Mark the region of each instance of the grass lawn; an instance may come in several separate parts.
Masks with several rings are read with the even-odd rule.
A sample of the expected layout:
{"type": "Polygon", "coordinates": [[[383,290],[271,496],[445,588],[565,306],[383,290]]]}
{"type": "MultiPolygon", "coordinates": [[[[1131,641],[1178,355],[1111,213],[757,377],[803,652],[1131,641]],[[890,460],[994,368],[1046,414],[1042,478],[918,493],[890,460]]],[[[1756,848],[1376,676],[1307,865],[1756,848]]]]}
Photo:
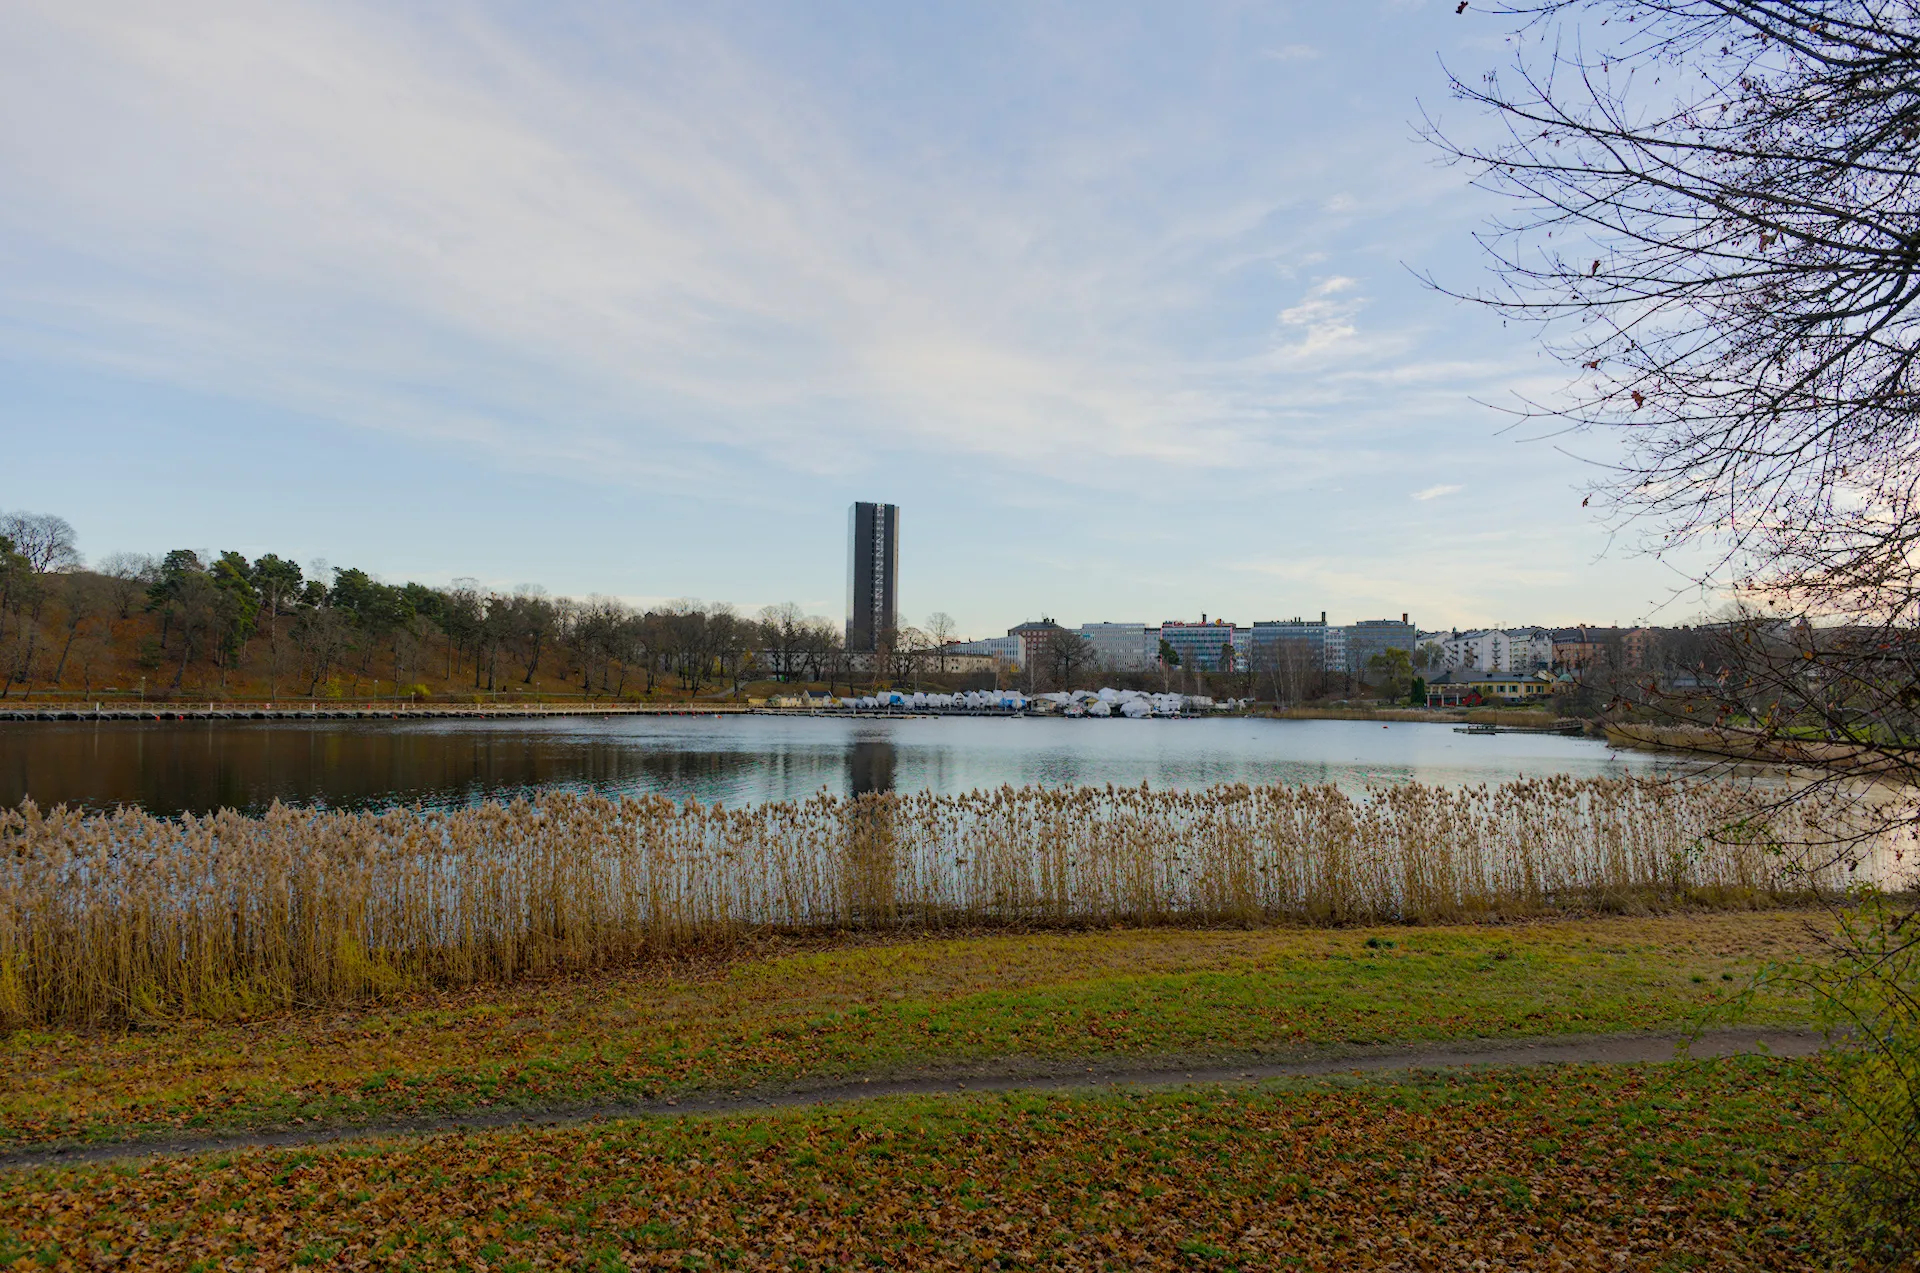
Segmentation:
{"type": "MultiPolygon", "coordinates": [[[[1736,989],[1765,959],[1805,943],[1814,915],[1800,912],[1720,913],[1479,927],[1237,931],[1141,930],[816,944],[769,943],[725,959],[451,993],[239,1023],[188,1022],[124,1033],[17,1032],[0,1047],[0,1144],[14,1145],[451,1113],[489,1107],[574,1105],[1005,1061],[1040,1063],[1127,1057],[1295,1055],[1380,1043],[1597,1033],[1679,1027],[1736,989]]],[[[1793,1022],[1792,1004],[1760,1002],[1754,1021],[1793,1022]]]]}
{"type": "Polygon", "coordinates": [[[1292,1080],[1221,1091],[910,1098],[756,1116],[639,1121],[377,1141],[313,1150],[273,1150],[0,1175],[0,1266],[270,1269],[303,1265],[396,1269],[880,1268],[1793,1270],[1831,1266],[1803,1238],[1786,1200],[1823,1136],[1809,1063],[1748,1058],[1644,1067],[1578,1067],[1376,1080],[1292,1080]]]}

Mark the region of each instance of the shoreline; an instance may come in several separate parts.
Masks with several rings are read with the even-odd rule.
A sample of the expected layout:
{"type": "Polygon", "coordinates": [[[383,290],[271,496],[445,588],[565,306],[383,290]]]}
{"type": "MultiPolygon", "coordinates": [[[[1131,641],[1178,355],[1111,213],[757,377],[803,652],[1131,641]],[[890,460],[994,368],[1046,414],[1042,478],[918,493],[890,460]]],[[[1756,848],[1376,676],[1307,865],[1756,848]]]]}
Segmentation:
{"type": "Polygon", "coordinates": [[[1708,758],[1721,761],[1760,764],[1794,770],[1839,772],[1874,782],[1890,782],[1904,786],[1909,780],[1907,767],[1870,745],[1818,740],[1804,740],[1727,727],[1709,728],[1625,722],[1605,724],[1604,733],[1609,747],[1708,758]]]}
{"type": "Polygon", "coordinates": [[[1515,729],[1552,730],[1579,724],[1592,736],[1592,723],[1527,708],[1486,707],[1461,709],[1435,709],[1403,707],[1350,707],[1301,707],[1279,708],[1253,714],[1288,720],[1348,720],[1387,723],[1424,723],[1466,725],[1490,725],[1515,729]]]}
{"type": "MultiPolygon", "coordinates": [[[[799,707],[737,701],[456,703],[407,703],[353,699],[318,702],[307,700],[206,700],[133,704],[96,701],[0,702],[0,722],[157,721],[273,720],[293,722],[329,720],[524,719],[570,716],[752,716],[896,719],[954,717],[1070,719],[1061,713],[1023,710],[913,708],[894,711],[824,707],[799,707]]],[[[1256,708],[1226,711],[1200,710],[1182,713],[1178,719],[1252,719],[1484,725],[1528,731],[1564,731],[1579,723],[1589,738],[1599,736],[1596,724],[1523,709],[1494,708],[1435,710],[1406,707],[1256,708]]],[[[1637,740],[1629,745],[1651,750],[1685,750],[1637,740]]]]}

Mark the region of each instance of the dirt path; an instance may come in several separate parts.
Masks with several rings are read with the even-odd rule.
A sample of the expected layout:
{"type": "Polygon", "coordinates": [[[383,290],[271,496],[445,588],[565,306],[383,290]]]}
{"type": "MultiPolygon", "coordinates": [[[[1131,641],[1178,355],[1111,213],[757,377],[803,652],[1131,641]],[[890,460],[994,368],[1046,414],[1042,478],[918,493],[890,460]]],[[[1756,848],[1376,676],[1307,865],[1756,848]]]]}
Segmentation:
{"type": "MultiPolygon", "coordinates": [[[[598,1120],[745,1113],[831,1105],[889,1096],[974,1092],[1087,1090],[1120,1085],[1155,1087],[1222,1085],[1284,1077],[1561,1064],[1645,1064],[1675,1061],[1687,1036],[1671,1033],[1607,1035],[1525,1041],[1467,1040],[1445,1045],[1360,1049],[1302,1059],[1229,1061],[1218,1057],[1109,1058],[1076,1064],[1005,1060],[940,1071],[844,1078],[825,1084],[697,1095],[624,1104],[544,1109],[520,1107],[378,1123],[294,1128],[19,1150],[0,1154],[0,1169],[20,1169],[258,1148],[290,1148],[393,1136],[540,1126],[561,1126],[598,1120]]],[[[1824,1040],[1812,1031],[1728,1029],[1706,1032],[1694,1038],[1686,1054],[1696,1059],[1756,1054],[1803,1058],[1820,1050],[1824,1040]]]]}

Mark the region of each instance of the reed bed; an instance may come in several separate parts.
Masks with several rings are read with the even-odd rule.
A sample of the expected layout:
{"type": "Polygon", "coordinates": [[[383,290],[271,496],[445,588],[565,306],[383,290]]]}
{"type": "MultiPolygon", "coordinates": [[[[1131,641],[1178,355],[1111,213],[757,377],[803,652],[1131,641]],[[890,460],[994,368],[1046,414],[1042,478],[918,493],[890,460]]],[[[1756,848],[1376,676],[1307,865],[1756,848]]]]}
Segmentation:
{"type": "MultiPolygon", "coordinates": [[[[334,812],[276,806],[263,816],[153,817],[138,811],[0,810],[0,1020],[10,1024],[114,1023],[183,1014],[226,1016],[295,1004],[336,1002],[421,984],[457,985],[626,963],[655,954],[728,941],[750,931],[1295,921],[1319,924],[1441,921],[1698,903],[1755,904],[1807,888],[1809,881],[1777,847],[1805,835],[1764,818],[1765,797],[1732,784],[1558,777],[1452,790],[1410,783],[1350,796],[1330,786],[1223,786],[1197,792],[1095,788],[833,797],[739,809],[571,793],[449,811],[334,812]]],[[[1820,810],[1802,804],[1786,816],[1818,819],[1820,810]]]]}

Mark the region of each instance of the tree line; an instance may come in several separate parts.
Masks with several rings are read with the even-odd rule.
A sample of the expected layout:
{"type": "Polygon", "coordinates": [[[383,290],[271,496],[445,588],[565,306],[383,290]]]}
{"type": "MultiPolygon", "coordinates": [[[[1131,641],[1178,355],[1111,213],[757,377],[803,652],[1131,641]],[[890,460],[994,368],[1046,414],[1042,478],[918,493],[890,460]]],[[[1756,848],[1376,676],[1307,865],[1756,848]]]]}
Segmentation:
{"type": "Polygon", "coordinates": [[[53,513],[0,512],[0,698],[64,687],[89,694],[135,689],[156,695],[318,696],[342,681],[392,694],[539,692],[616,697],[670,692],[693,695],[768,680],[851,689],[864,683],[974,689],[1003,683],[1040,691],[1100,685],[1299,700],[1323,693],[1327,679],[1298,660],[1257,660],[1223,673],[1183,667],[1175,654],[1148,668],[1107,667],[1080,635],[1063,629],[1036,651],[1031,668],[986,670],[952,653],[957,623],[943,611],[881,633],[873,652],[849,652],[841,624],[787,602],[742,615],[729,605],[683,599],[643,608],[611,596],[559,597],[532,583],[501,591],[464,577],[443,586],[384,582],[362,568],[302,565],[291,555],[176,549],[160,554],[116,552],[87,564],[70,523],[53,513]]]}
{"type": "Polygon", "coordinates": [[[269,694],[317,695],[338,678],[380,682],[401,694],[426,691],[429,680],[478,692],[563,688],[585,696],[647,694],[663,688],[692,693],[766,679],[851,685],[858,675],[908,677],[943,669],[938,647],[952,640],[952,618],[936,613],[926,627],[889,632],[877,657],[851,659],[839,624],[788,602],[742,616],[730,606],[687,599],[642,608],[610,596],[566,597],[529,583],[501,592],[464,577],[444,586],[383,582],[361,568],[302,567],[292,556],[176,549],[162,554],[112,553],[87,566],[70,523],[55,514],[0,513],[0,697],[68,684],[92,693],[136,674],[156,694],[262,689],[269,694]]]}

